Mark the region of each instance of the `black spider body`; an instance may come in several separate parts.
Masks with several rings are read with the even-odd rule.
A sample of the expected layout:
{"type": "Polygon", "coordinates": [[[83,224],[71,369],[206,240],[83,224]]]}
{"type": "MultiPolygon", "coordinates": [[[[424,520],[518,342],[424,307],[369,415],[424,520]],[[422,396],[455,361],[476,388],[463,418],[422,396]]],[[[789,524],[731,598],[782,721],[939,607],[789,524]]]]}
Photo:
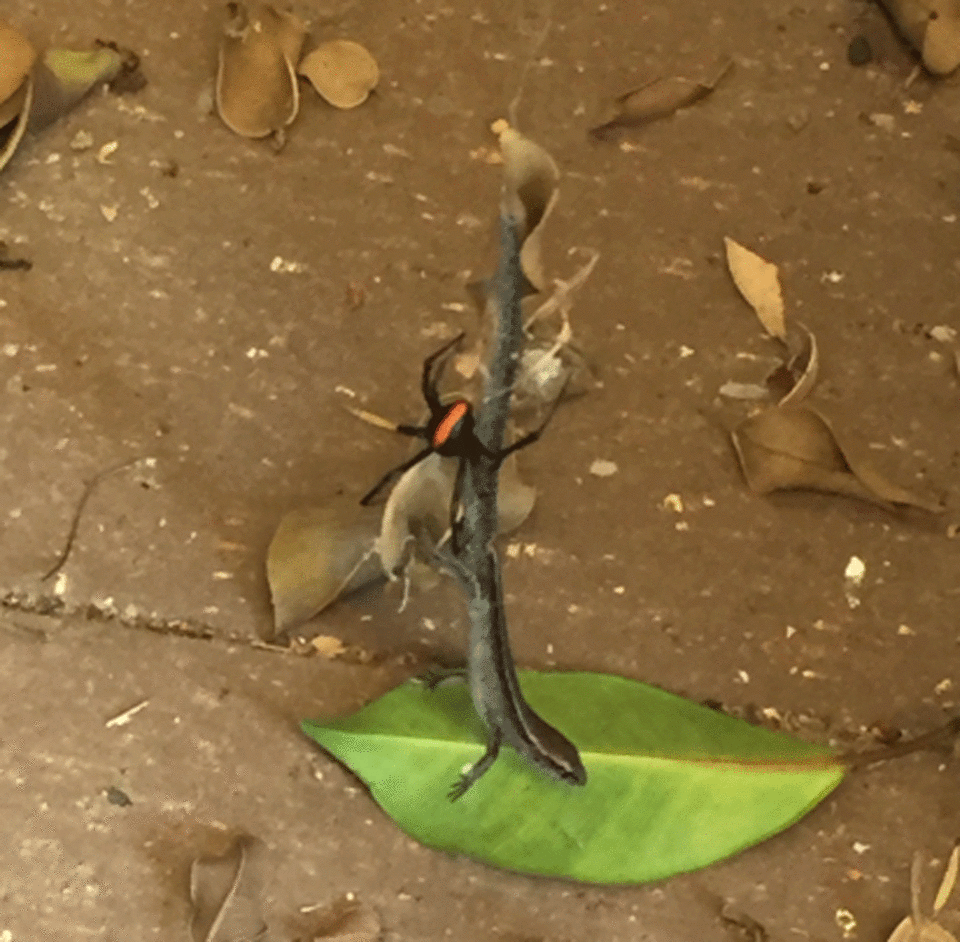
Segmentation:
{"type": "Polygon", "coordinates": [[[552,414],[552,408],[541,426],[498,452],[490,452],[476,436],[472,403],[465,399],[458,398],[447,404],[441,402],[438,383],[449,354],[462,340],[465,334],[461,333],[424,360],[421,381],[421,391],[430,411],[430,417],[424,426],[398,425],[395,429],[401,434],[426,440],[426,446],[405,462],[387,472],[359,502],[364,505],[370,504],[392,480],[435,452],[446,457],[454,457],[463,460],[485,455],[499,464],[510,454],[539,439],[552,414]]]}

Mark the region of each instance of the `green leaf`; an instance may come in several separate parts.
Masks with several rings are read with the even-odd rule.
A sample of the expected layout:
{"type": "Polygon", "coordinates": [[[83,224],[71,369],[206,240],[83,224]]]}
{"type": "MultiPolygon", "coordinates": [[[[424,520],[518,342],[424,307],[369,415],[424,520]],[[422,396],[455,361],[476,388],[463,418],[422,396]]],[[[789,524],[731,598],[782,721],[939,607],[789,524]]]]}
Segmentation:
{"type": "Polygon", "coordinates": [[[507,747],[490,771],[455,804],[445,795],[464,766],[480,758],[484,734],[463,685],[430,690],[415,680],[404,684],[350,716],[327,723],[304,721],[303,730],[356,773],[369,787],[374,798],[404,831],[427,845],[517,871],[604,883],[630,883],[654,880],[701,868],[772,836],[798,820],[839,784],[846,771],[843,761],[826,748],[748,724],[638,682],[600,673],[521,673],[524,693],[536,710],[577,744],[590,778],[583,789],[555,781],[526,764],[507,747]]]}
{"type": "Polygon", "coordinates": [[[109,82],[116,77],[123,67],[123,54],[112,48],[103,47],[92,51],[80,51],[61,49],[49,49],[35,66],[33,74],[35,89],[33,105],[30,112],[29,129],[32,133],[37,133],[68,112],[97,84],[109,82]]]}

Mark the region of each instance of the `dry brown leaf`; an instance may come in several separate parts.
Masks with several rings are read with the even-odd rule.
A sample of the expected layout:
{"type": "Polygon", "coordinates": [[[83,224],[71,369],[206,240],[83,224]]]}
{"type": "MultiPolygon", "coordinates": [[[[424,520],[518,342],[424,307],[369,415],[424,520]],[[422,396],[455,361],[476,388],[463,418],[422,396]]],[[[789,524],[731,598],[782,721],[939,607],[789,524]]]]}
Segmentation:
{"type": "MultiPolygon", "coordinates": [[[[20,31],[4,20],[0,20],[0,104],[4,103],[22,87],[32,67],[37,55],[31,43],[20,31]]],[[[0,121],[0,127],[7,122],[0,121]]]]}
{"type": "Polygon", "coordinates": [[[280,131],[294,120],[299,110],[299,90],[295,69],[306,33],[306,26],[292,14],[279,11],[271,5],[256,3],[247,8],[240,4],[234,5],[237,14],[228,25],[220,48],[216,86],[216,102],[218,113],[226,125],[238,135],[251,138],[261,138],[280,131]]]}
{"type": "Polygon", "coordinates": [[[658,78],[615,99],[613,116],[589,131],[595,137],[603,139],[619,128],[638,127],[669,116],[681,109],[689,107],[711,94],[733,65],[732,59],[725,59],[710,77],[698,79],[679,77],[658,78]]]}
{"type": "Polygon", "coordinates": [[[952,73],[960,64],[960,7],[955,3],[940,3],[936,6],[948,8],[939,16],[928,21],[921,49],[922,60],[929,71],[938,75],[946,75],[952,73]]]}
{"type": "Polygon", "coordinates": [[[578,390],[578,378],[589,369],[584,358],[573,345],[573,331],[570,318],[575,292],[580,289],[592,272],[599,258],[599,253],[588,249],[582,249],[589,258],[568,281],[553,279],[553,291],[525,321],[524,328],[527,337],[514,385],[514,408],[517,412],[531,408],[538,409],[553,402],[565,387],[567,391],[585,391],[581,384],[578,390]]]}
{"type": "Polygon", "coordinates": [[[498,136],[504,161],[502,213],[520,221],[521,252],[520,257],[522,271],[536,292],[543,291],[547,283],[541,255],[542,226],[555,205],[558,194],[559,169],[550,155],[542,148],[511,127],[505,120],[494,122],[492,129],[498,136]]]}
{"type": "Polygon", "coordinates": [[[960,2],[956,0],[881,0],[902,33],[920,53],[924,64],[929,71],[938,75],[950,74],[960,63],[960,2]]]}
{"type": "Polygon", "coordinates": [[[360,507],[352,498],[337,498],[325,507],[311,507],[293,511],[283,518],[271,542],[267,557],[267,575],[274,611],[274,624],[278,632],[291,629],[311,618],[341,595],[360,588],[383,576],[379,564],[371,554],[377,531],[378,513],[376,509],[360,507]]]}
{"type": "Polygon", "coordinates": [[[956,845],[951,854],[933,905],[932,917],[925,916],[922,911],[920,899],[922,887],[922,877],[923,857],[919,851],[914,854],[911,867],[911,915],[904,918],[889,937],[888,942],[957,942],[956,937],[937,923],[935,918],[946,903],[956,882],[958,869],[960,865],[960,845],[956,845]]]}
{"type": "Polygon", "coordinates": [[[956,843],[952,850],[940,885],[935,898],[933,909],[935,916],[946,905],[960,875],[960,843],[956,843]]]}
{"type": "Polygon", "coordinates": [[[0,129],[0,171],[4,168],[11,159],[16,151],[26,132],[33,99],[33,82],[32,75],[27,78],[23,99],[20,104],[19,115],[15,123],[8,123],[7,127],[0,129]]]}
{"type": "Polygon", "coordinates": [[[193,942],[268,942],[268,928],[261,915],[260,908],[262,842],[249,836],[240,836],[222,857],[197,858],[191,866],[190,879],[190,899],[193,909],[190,931],[193,942]]]}
{"type": "Polygon", "coordinates": [[[777,266],[767,261],[730,238],[725,237],[726,254],[729,271],[740,293],[756,313],[762,324],[770,335],[783,341],[787,340],[783,302],[780,287],[777,266]]]}
{"type": "Polygon", "coordinates": [[[457,464],[456,459],[444,459],[434,451],[403,474],[391,491],[384,509],[380,530],[375,546],[385,572],[393,577],[402,570],[412,554],[414,544],[418,541],[427,545],[436,545],[446,531],[457,464]]]}
{"type": "Polygon", "coordinates": [[[931,512],[941,512],[943,508],[887,481],[866,463],[853,463],[839,443],[831,426],[823,416],[806,406],[778,406],[766,410],[742,422],[732,433],[732,439],[748,486],[757,494],[767,494],[777,490],[808,489],[851,496],[887,507],[894,505],[914,506],[931,512]]]}
{"type": "Polygon", "coordinates": [[[784,367],[791,378],[792,382],[791,386],[784,396],[779,400],[779,405],[799,405],[809,394],[812,390],[818,377],[819,367],[819,358],[818,349],[815,337],[807,328],[800,325],[804,335],[804,340],[800,350],[790,358],[784,367]]]}
{"type": "MultiPolygon", "coordinates": [[[[420,546],[423,556],[429,559],[448,528],[458,460],[432,453],[403,474],[391,492],[384,509],[380,534],[375,544],[385,572],[394,576],[403,570],[411,556],[414,546],[420,546]]],[[[536,495],[535,489],[523,483],[517,470],[515,456],[511,456],[503,464],[500,471],[498,508],[499,514],[498,534],[508,533],[520,526],[532,510],[536,495]]]]}
{"type": "Polygon", "coordinates": [[[6,101],[0,102],[0,129],[2,129],[20,115],[31,85],[29,75],[21,85],[6,101]]]}
{"type": "Polygon", "coordinates": [[[349,40],[332,40],[322,44],[305,56],[299,66],[298,72],[309,80],[313,87],[329,104],[341,109],[350,109],[358,106],[366,100],[379,81],[379,70],[376,60],[364,46],[349,40]]]}
{"type": "Polygon", "coordinates": [[[536,489],[524,483],[521,479],[515,453],[506,459],[500,469],[498,507],[499,518],[498,525],[498,535],[508,534],[518,528],[531,513],[536,500],[536,489]]]}

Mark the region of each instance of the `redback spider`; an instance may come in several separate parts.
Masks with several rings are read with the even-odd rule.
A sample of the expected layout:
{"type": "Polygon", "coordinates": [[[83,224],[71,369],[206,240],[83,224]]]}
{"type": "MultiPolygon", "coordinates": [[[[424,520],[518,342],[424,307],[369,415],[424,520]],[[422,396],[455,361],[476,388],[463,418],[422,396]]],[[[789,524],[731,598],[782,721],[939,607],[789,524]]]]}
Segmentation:
{"type": "Polygon", "coordinates": [[[443,456],[469,459],[484,455],[499,464],[510,454],[536,441],[544,431],[559,400],[558,396],[540,426],[503,449],[492,453],[475,435],[473,408],[468,400],[460,398],[446,404],[442,403],[438,390],[438,383],[450,353],[464,338],[466,332],[462,332],[424,360],[420,389],[430,411],[430,416],[425,426],[397,425],[396,431],[405,435],[426,440],[427,446],[401,464],[387,472],[359,502],[363,505],[369,505],[387,484],[434,452],[443,456]]]}

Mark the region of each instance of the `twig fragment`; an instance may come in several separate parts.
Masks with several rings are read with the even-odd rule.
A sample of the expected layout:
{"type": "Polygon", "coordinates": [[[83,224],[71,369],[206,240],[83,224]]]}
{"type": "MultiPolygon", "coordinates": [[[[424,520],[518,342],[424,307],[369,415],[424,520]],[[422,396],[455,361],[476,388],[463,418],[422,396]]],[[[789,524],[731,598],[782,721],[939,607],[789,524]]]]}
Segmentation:
{"type": "Polygon", "coordinates": [[[907,755],[919,751],[931,750],[946,744],[960,735],[960,715],[953,718],[945,724],[929,732],[917,736],[910,740],[863,751],[850,751],[842,756],[852,770],[907,755]]]}
{"type": "Polygon", "coordinates": [[[145,699],[119,714],[108,720],[104,724],[106,728],[115,728],[127,725],[135,715],[144,709],[149,705],[149,699],[145,699]]]}
{"type": "Polygon", "coordinates": [[[72,550],[78,531],[81,517],[87,504],[95,489],[103,479],[135,464],[142,459],[136,458],[128,460],[99,472],[86,483],[72,518],[70,527],[63,548],[51,568],[41,577],[41,581],[47,581],[60,571],[66,563],[72,550]]]}

